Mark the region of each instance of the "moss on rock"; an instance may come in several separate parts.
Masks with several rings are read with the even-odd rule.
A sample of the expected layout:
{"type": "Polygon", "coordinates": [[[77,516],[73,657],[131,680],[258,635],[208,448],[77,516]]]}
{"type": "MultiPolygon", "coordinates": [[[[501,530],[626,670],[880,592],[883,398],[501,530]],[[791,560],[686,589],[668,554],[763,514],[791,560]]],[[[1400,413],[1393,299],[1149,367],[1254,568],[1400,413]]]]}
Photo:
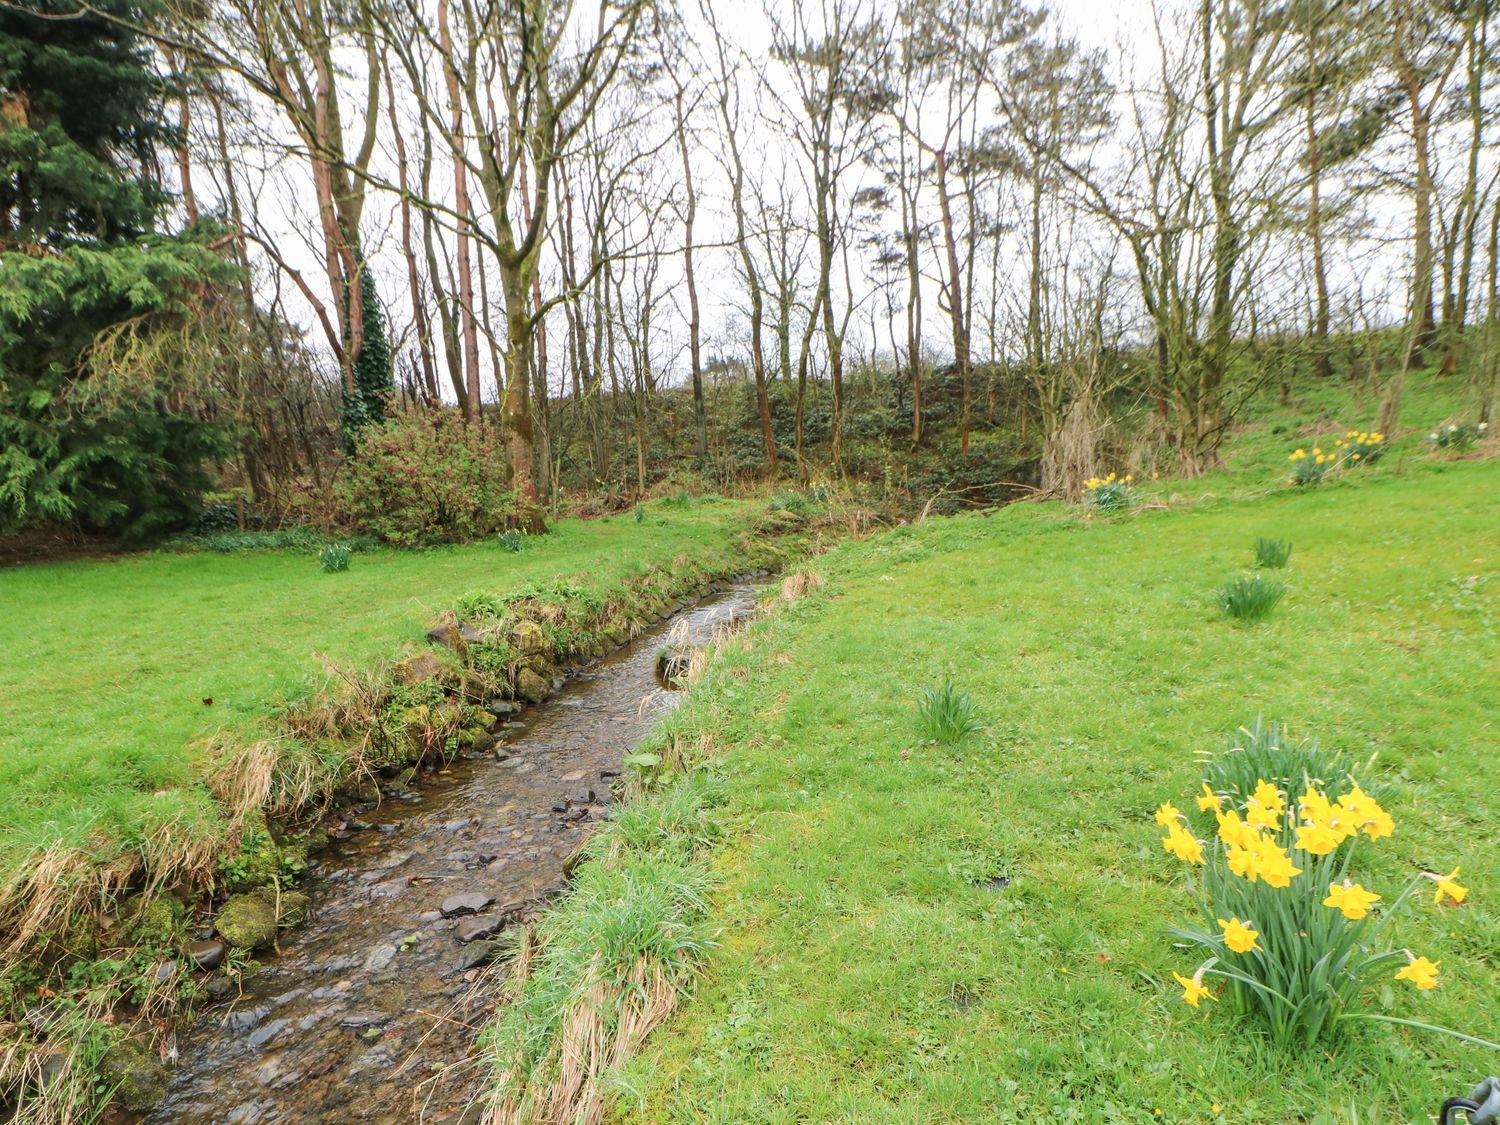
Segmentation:
{"type": "Polygon", "coordinates": [[[106,1051],[99,1063],[99,1073],[105,1084],[113,1089],[112,1098],[131,1113],[141,1113],[152,1109],[167,1092],[169,1073],[155,1053],[139,1041],[131,1039],[120,1039],[106,1051]]]}
{"type": "Polygon", "coordinates": [[[279,928],[298,925],[305,919],[310,900],[305,894],[284,891],[278,896],[274,888],[263,888],[249,893],[231,896],[218,913],[215,923],[217,931],[227,945],[236,949],[251,950],[272,944],[279,928]]]}

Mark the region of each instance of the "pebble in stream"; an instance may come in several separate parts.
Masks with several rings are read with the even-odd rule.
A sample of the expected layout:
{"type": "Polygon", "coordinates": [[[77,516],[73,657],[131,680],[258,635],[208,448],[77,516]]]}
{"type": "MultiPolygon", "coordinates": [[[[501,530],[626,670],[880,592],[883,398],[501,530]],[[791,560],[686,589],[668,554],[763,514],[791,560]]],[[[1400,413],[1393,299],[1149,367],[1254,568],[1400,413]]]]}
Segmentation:
{"type": "Polygon", "coordinates": [[[701,644],[753,603],[749,590],[742,587],[702,602],[573,678],[553,699],[523,714],[525,725],[503,748],[509,758],[454,762],[411,793],[362,814],[369,827],[333,844],[301,888],[312,896],[311,918],[282,936],[280,955],[263,954],[264,967],[245,981],[245,995],[207,1010],[176,1039],[178,1062],[168,1096],[146,1121],[179,1125],[341,1122],[399,1125],[420,1120],[459,1123],[480,1079],[474,1067],[450,1067],[471,1055],[476,1032],[489,1015],[472,980],[500,949],[491,942],[505,927],[532,917],[564,887],[563,864],[607,811],[621,758],[675,700],[655,684],[656,651],[671,626],[701,644]]]}

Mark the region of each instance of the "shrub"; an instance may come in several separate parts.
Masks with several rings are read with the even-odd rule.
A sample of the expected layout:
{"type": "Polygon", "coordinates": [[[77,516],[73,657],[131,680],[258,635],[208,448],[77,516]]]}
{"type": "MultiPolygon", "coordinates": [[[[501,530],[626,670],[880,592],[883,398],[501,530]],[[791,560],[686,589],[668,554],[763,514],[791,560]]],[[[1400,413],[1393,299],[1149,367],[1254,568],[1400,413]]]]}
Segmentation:
{"type": "Polygon", "coordinates": [[[1282,581],[1260,574],[1239,576],[1215,591],[1219,606],[1227,616],[1244,621],[1258,621],[1267,617],[1284,595],[1285,589],[1282,581]]]}
{"type": "Polygon", "coordinates": [[[1105,514],[1111,514],[1128,509],[1135,502],[1132,486],[1133,476],[1128,474],[1122,478],[1112,471],[1106,478],[1093,478],[1085,482],[1084,502],[1096,511],[1105,514]]]}
{"type": "Polygon", "coordinates": [[[346,571],[349,567],[351,552],[347,546],[341,543],[334,542],[325,544],[320,550],[318,556],[321,569],[329,573],[346,571]]]}
{"type": "Polygon", "coordinates": [[[1261,569],[1280,569],[1287,565],[1292,547],[1290,541],[1260,537],[1255,542],[1255,567],[1261,569]]]}
{"type": "Polygon", "coordinates": [[[956,743],[980,727],[980,721],[971,695],[958,690],[951,680],[946,680],[940,687],[919,689],[918,712],[922,728],[927,737],[948,744],[956,743]]]}
{"type": "Polygon", "coordinates": [[[357,451],[338,493],[346,513],[360,529],[401,547],[473,540],[518,523],[523,515],[514,492],[505,483],[508,469],[499,436],[493,428],[468,424],[456,408],[404,412],[382,423],[370,425],[362,432],[357,451]]]}
{"type": "Polygon", "coordinates": [[[1285,788],[1262,778],[1245,799],[1207,793],[1196,800],[1201,811],[1214,813],[1218,830],[1207,839],[1195,838],[1182,814],[1169,801],[1158,808],[1155,819],[1167,832],[1162,846],[1185,863],[1198,918],[1169,928],[1168,933],[1206,956],[1190,977],[1173,972],[1188,1005],[1221,998],[1203,980],[1215,976],[1227,982],[1222,994],[1236,1010],[1262,1018],[1277,1046],[1310,1045],[1332,1038],[1351,1020],[1377,1020],[1441,1031],[1446,1029],[1368,1011],[1373,985],[1404,981],[1424,992],[1438,985],[1439,963],[1396,946],[1389,934],[1390,925],[1417,889],[1429,880],[1436,885],[1436,902],[1461,903],[1468,894],[1456,875],[1418,874],[1392,901],[1356,882],[1355,855],[1362,840],[1378,841],[1394,831],[1394,819],[1355,783],[1337,800],[1314,784],[1285,788]]]}
{"type": "Polygon", "coordinates": [[[1473,426],[1453,424],[1441,428],[1428,435],[1428,442],[1437,450],[1454,453],[1466,452],[1482,441],[1488,430],[1487,422],[1480,422],[1473,426]]]}

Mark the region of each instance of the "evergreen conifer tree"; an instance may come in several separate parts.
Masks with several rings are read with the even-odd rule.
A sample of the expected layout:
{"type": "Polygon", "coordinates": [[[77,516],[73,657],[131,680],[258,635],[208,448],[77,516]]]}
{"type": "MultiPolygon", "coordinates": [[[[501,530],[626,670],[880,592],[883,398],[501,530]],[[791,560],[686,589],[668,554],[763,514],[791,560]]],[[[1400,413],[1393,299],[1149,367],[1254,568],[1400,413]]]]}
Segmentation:
{"type": "Polygon", "coordinates": [[[108,395],[91,394],[90,346],[101,331],[127,323],[143,332],[193,314],[231,271],[204,230],[167,236],[157,226],[170,199],[156,175],[156,152],[173,137],[164,114],[170,83],[156,72],[148,46],[126,27],[145,16],[143,0],[95,0],[100,9],[123,20],[83,12],[70,0],[32,0],[27,11],[0,6],[0,534],[37,521],[66,522],[135,539],[157,534],[190,519],[208,482],[204,466],[230,449],[228,431],[204,419],[204,407],[150,382],[108,395]]]}

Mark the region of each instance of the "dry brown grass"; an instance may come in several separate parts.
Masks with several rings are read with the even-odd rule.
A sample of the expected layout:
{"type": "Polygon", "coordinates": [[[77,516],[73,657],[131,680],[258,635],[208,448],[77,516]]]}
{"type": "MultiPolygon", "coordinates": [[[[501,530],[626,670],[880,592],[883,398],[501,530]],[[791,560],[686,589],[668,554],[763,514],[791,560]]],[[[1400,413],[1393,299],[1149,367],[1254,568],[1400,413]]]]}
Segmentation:
{"type": "Polygon", "coordinates": [[[781,598],[787,602],[794,602],[807,595],[823,588],[824,579],[818,572],[804,568],[788,574],[783,580],[781,587],[781,598]]]}
{"type": "MultiPolygon", "coordinates": [[[[650,1033],[675,1009],[679,991],[662,965],[643,957],[635,962],[623,980],[604,980],[597,963],[591,973],[592,983],[570,1003],[562,1022],[562,1031],[543,1067],[533,1073],[551,1076],[543,1083],[519,1084],[520,1075],[510,1070],[499,1075],[492,1088],[498,1092],[487,1113],[486,1125],[600,1125],[606,1112],[603,1077],[633,1056],[650,1033]]],[[[535,939],[529,929],[512,970],[510,988],[523,987],[536,956],[535,939]]]]}

